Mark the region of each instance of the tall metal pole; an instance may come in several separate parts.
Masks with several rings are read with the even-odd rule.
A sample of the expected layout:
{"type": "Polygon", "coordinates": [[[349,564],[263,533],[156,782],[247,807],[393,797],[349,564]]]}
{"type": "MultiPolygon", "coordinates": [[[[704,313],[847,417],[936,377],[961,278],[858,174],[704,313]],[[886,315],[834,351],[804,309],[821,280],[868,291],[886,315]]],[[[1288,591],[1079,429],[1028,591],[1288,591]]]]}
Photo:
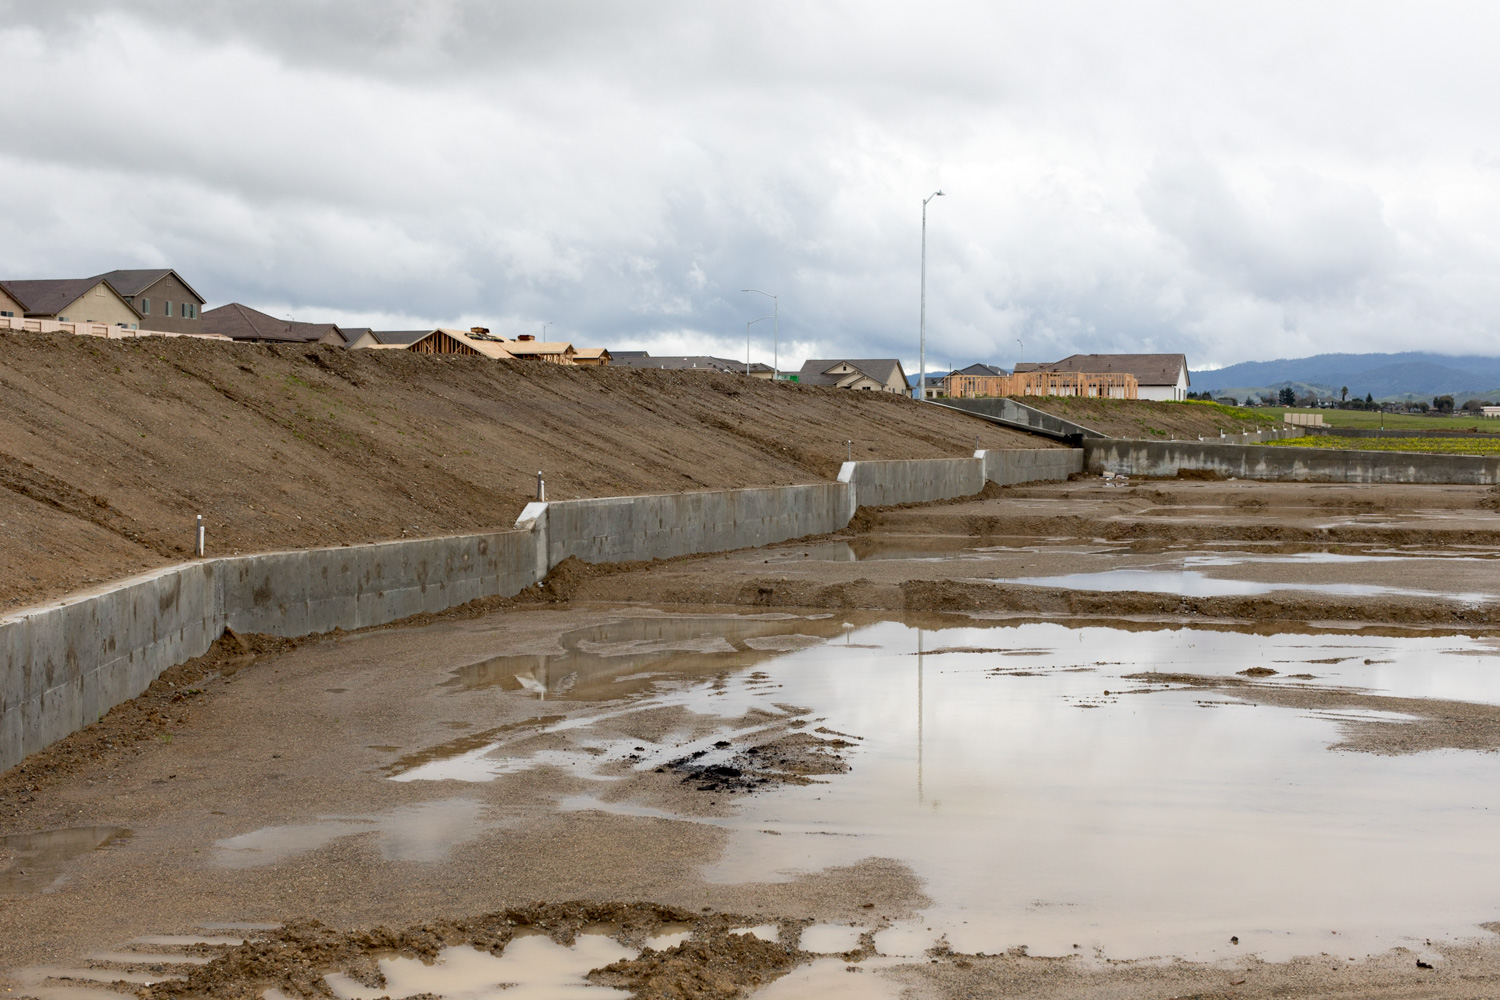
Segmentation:
{"type": "Polygon", "coordinates": [[[750,328],[753,323],[759,322],[771,317],[764,316],[746,322],[747,332],[747,356],[746,361],[745,374],[749,377],[751,364],[750,360],[751,354],[751,343],[750,328]]]}
{"type": "Polygon", "coordinates": [[[779,299],[777,295],[752,288],[742,289],[742,292],[752,292],[771,297],[773,302],[773,382],[779,379],[779,299]]]}
{"type": "Polygon", "coordinates": [[[922,201],[921,266],[921,299],[919,353],[919,368],[916,399],[925,400],[925,267],[926,255],[925,244],[927,203],[936,197],[945,195],[940,189],[922,201]]]}

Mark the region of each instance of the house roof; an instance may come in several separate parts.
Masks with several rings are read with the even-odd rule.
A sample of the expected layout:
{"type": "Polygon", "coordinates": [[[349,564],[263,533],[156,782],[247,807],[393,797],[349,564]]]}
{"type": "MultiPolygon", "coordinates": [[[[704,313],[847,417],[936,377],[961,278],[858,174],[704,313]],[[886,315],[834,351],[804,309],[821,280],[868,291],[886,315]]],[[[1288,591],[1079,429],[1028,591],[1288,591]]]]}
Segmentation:
{"type": "MultiPolygon", "coordinates": [[[[671,370],[709,370],[740,374],[745,374],[746,362],[710,356],[666,356],[650,357],[644,352],[611,352],[611,360],[616,367],[653,368],[671,370]]],[[[772,366],[753,361],[749,367],[751,372],[773,372],[772,366]]]]}
{"type": "MultiPolygon", "coordinates": [[[[0,281],[0,286],[21,305],[27,314],[54,315],[87,293],[102,282],[108,284],[101,275],[87,278],[69,279],[29,279],[0,281]]],[[[117,290],[110,284],[112,292],[117,290]]]]}
{"type": "Polygon", "coordinates": [[[1075,354],[1054,363],[1017,363],[1015,370],[1017,374],[1028,372],[1045,371],[1100,374],[1123,373],[1134,375],[1141,386],[1177,385],[1180,376],[1188,370],[1184,353],[1171,354],[1075,354]]]}
{"type": "Polygon", "coordinates": [[[505,350],[514,356],[543,355],[567,355],[575,352],[570,342],[553,342],[510,340],[506,339],[498,341],[504,344],[505,350]]]}
{"type": "Polygon", "coordinates": [[[393,331],[380,331],[368,330],[367,332],[377,344],[385,346],[409,346],[431,334],[433,330],[393,331]]]}
{"type": "Polygon", "coordinates": [[[1005,376],[1010,374],[999,366],[977,363],[962,369],[955,369],[950,373],[954,375],[981,376],[1005,376]]]}
{"type": "Polygon", "coordinates": [[[446,335],[469,347],[484,356],[497,360],[513,359],[514,355],[511,352],[512,344],[508,342],[503,344],[496,338],[488,336],[475,336],[471,330],[440,328],[414,340],[413,345],[428,336],[439,333],[446,335]]]}
{"type": "Polygon", "coordinates": [[[884,384],[890,384],[899,377],[904,382],[904,373],[898,359],[815,359],[806,361],[799,373],[798,383],[808,385],[836,385],[847,378],[847,374],[836,373],[829,374],[830,370],[841,365],[847,364],[865,376],[884,384]]]}
{"type": "Polygon", "coordinates": [[[207,302],[175,270],[168,268],[156,269],[125,269],[110,271],[95,277],[106,280],[122,295],[133,297],[141,294],[163,277],[171,274],[201,303],[207,302]]]}
{"type": "Polygon", "coordinates": [[[575,348],[575,358],[596,359],[600,359],[606,357],[613,359],[613,355],[605,348],[575,348]]]}
{"type": "Polygon", "coordinates": [[[316,342],[331,332],[338,334],[347,344],[352,338],[346,337],[336,324],[297,322],[279,319],[239,303],[232,303],[201,313],[204,331],[224,334],[236,340],[252,340],[303,343],[316,342]]]}

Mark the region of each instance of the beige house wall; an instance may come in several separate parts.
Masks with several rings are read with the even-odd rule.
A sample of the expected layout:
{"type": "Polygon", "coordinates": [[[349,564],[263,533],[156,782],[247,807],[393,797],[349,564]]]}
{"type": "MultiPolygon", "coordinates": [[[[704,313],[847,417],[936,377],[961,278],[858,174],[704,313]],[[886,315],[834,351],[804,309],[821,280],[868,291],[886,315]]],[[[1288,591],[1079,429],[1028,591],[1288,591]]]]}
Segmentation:
{"type": "Polygon", "coordinates": [[[0,289],[0,313],[8,313],[15,317],[24,317],[24,311],[23,307],[2,289],[0,289]]]}
{"type": "Polygon", "coordinates": [[[127,327],[147,325],[111,287],[102,281],[54,316],[45,317],[74,322],[93,322],[113,325],[122,324],[127,327]]]}
{"type": "Polygon", "coordinates": [[[167,332],[196,333],[204,332],[201,321],[202,302],[173,275],[168,273],[139,295],[127,300],[143,314],[142,326],[167,332]],[[183,318],[183,307],[186,303],[195,306],[196,318],[183,318]],[[173,305],[170,317],[165,312],[165,306],[169,301],[173,305]],[[149,301],[149,311],[145,305],[149,301]]]}

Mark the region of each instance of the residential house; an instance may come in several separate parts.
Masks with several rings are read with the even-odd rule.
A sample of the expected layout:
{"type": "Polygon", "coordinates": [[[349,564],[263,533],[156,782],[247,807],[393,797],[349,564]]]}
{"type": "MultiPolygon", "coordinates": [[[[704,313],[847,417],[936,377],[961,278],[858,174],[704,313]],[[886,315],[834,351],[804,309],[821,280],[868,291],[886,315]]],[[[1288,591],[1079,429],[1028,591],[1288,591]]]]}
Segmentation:
{"type": "Polygon", "coordinates": [[[1063,373],[1083,373],[1105,375],[1119,374],[1133,376],[1138,384],[1138,399],[1163,401],[1184,401],[1190,385],[1188,367],[1184,354],[1075,354],[1054,363],[1017,363],[1015,375],[1032,372],[1063,373]]]}
{"type": "Polygon", "coordinates": [[[16,317],[64,322],[90,322],[135,329],[141,325],[142,317],[130,303],[102,276],[78,279],[28,279],[0,281],[0,314],[12,314],[16,317]]]}
{"type": "Polygon", "coordinates": [[[11,318],[23,318],[25,314],[25,305],[8,293],[4,288],[4,284],[0,282],[0,317],[11,318]]]}
{"type": "Polygon", "coordinates": [[[316,343],[347,347],[351,342],[336,324],[301,322],[279,319],[239,303],[231,303],[202,313],[202,331],[223,334],[237,341],[272,343],[316,343]]]}
{"type": "Polygon", "coordinates": [[[824,360],[807,360],[798,374],[799,384],[816,385],[872,391],[884,391],[905,395],[909,392],[907,379],[900,361],[896,359],[824,360]]]}
{"type": "Polygon", "coordinates": [[[1083,372],[1057,372],[1049,370],[1032,370],[1003,375],[952,373],[944,378],[944,395],[952,399],[963,398],[1018,396],[1079,396],[1100,398],[1137,399],[1138,385],[1135,376],[1124,372],[1099,373],[1083,372]]]}
{"type": "Polygon", "coordinates": [[[536,360],[565,365],[573,365],[576,352],[571,343],[537,341],[533,335],[524,334],[513,340],[498,338],[512,357],[522,360],[536,360]]]}
{"type": "Polygon", "coordinates": [[[204,333],[200,313],[205,300],[171,268],[117,270],[96,276],[107,281],[142,317],[139,325],[152,330],[181,333],[204,333]]]}
{"type": "Polygon", "coordinates": [[[440,355],[484,356],[495,360],[512,360],[512,355],[506,350],[503,338],[495,337],[482,328],[474,328],[468,331],[445,328],[422,331],[366,331],[347,346],[352,350],[402,350],[420,354],[440,355]]]}
{"type": "Polygon", "coordinates": [[[514,357],[509,351],[508,346],[502,338],[492,336],[482,328],[473,328],[468,331],[440,328],[408,345],[405,350],[421,354],[457,354],[487,357],[494,360],[510,360],[514,357]]]}
{"type": "Polygon", "coordinates": [[[751,363],[747,366],[747,362],[711,356],[650,356],[646,352],[620,351],[612,353],[612,364],[617,367],[652,368],[667,370],[687,370],[714,371],[743,375],[748,374],[754,378],[771,380],[775,369],[762,363],[751,363]]]}
{"type": "Polygon", "coordinates": [[[580,366],[608,366],[612,364],[613,356],[606,348],[582,348],[575,350],[574,363],[580,366]]]}

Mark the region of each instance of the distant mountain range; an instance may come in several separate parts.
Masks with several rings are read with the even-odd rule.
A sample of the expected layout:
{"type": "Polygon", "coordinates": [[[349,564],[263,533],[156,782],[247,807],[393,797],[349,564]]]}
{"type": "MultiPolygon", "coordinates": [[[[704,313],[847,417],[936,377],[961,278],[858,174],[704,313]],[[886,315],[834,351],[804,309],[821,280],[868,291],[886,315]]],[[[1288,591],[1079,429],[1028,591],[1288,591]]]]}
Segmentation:
{"type": "Polygon", "coordinates": [[[1325,396],[1338,396],[1342,387],[1348,386],[1350,398],[1372,395],[1377,399],[1426,399],[1449,393],[1460,404],[1467,398],[1489,397],[1500,399],[1500,358],[1444,355],[1425,352],[1407,352],[1394,354],[1325,354],[1304,358],[1242,363],[1215,370],[1190,372],[1192,389],[1243,397],[1258,393],[1273,393],[1288,385],[1300,394],[1311,390],[1325,396]]]}

